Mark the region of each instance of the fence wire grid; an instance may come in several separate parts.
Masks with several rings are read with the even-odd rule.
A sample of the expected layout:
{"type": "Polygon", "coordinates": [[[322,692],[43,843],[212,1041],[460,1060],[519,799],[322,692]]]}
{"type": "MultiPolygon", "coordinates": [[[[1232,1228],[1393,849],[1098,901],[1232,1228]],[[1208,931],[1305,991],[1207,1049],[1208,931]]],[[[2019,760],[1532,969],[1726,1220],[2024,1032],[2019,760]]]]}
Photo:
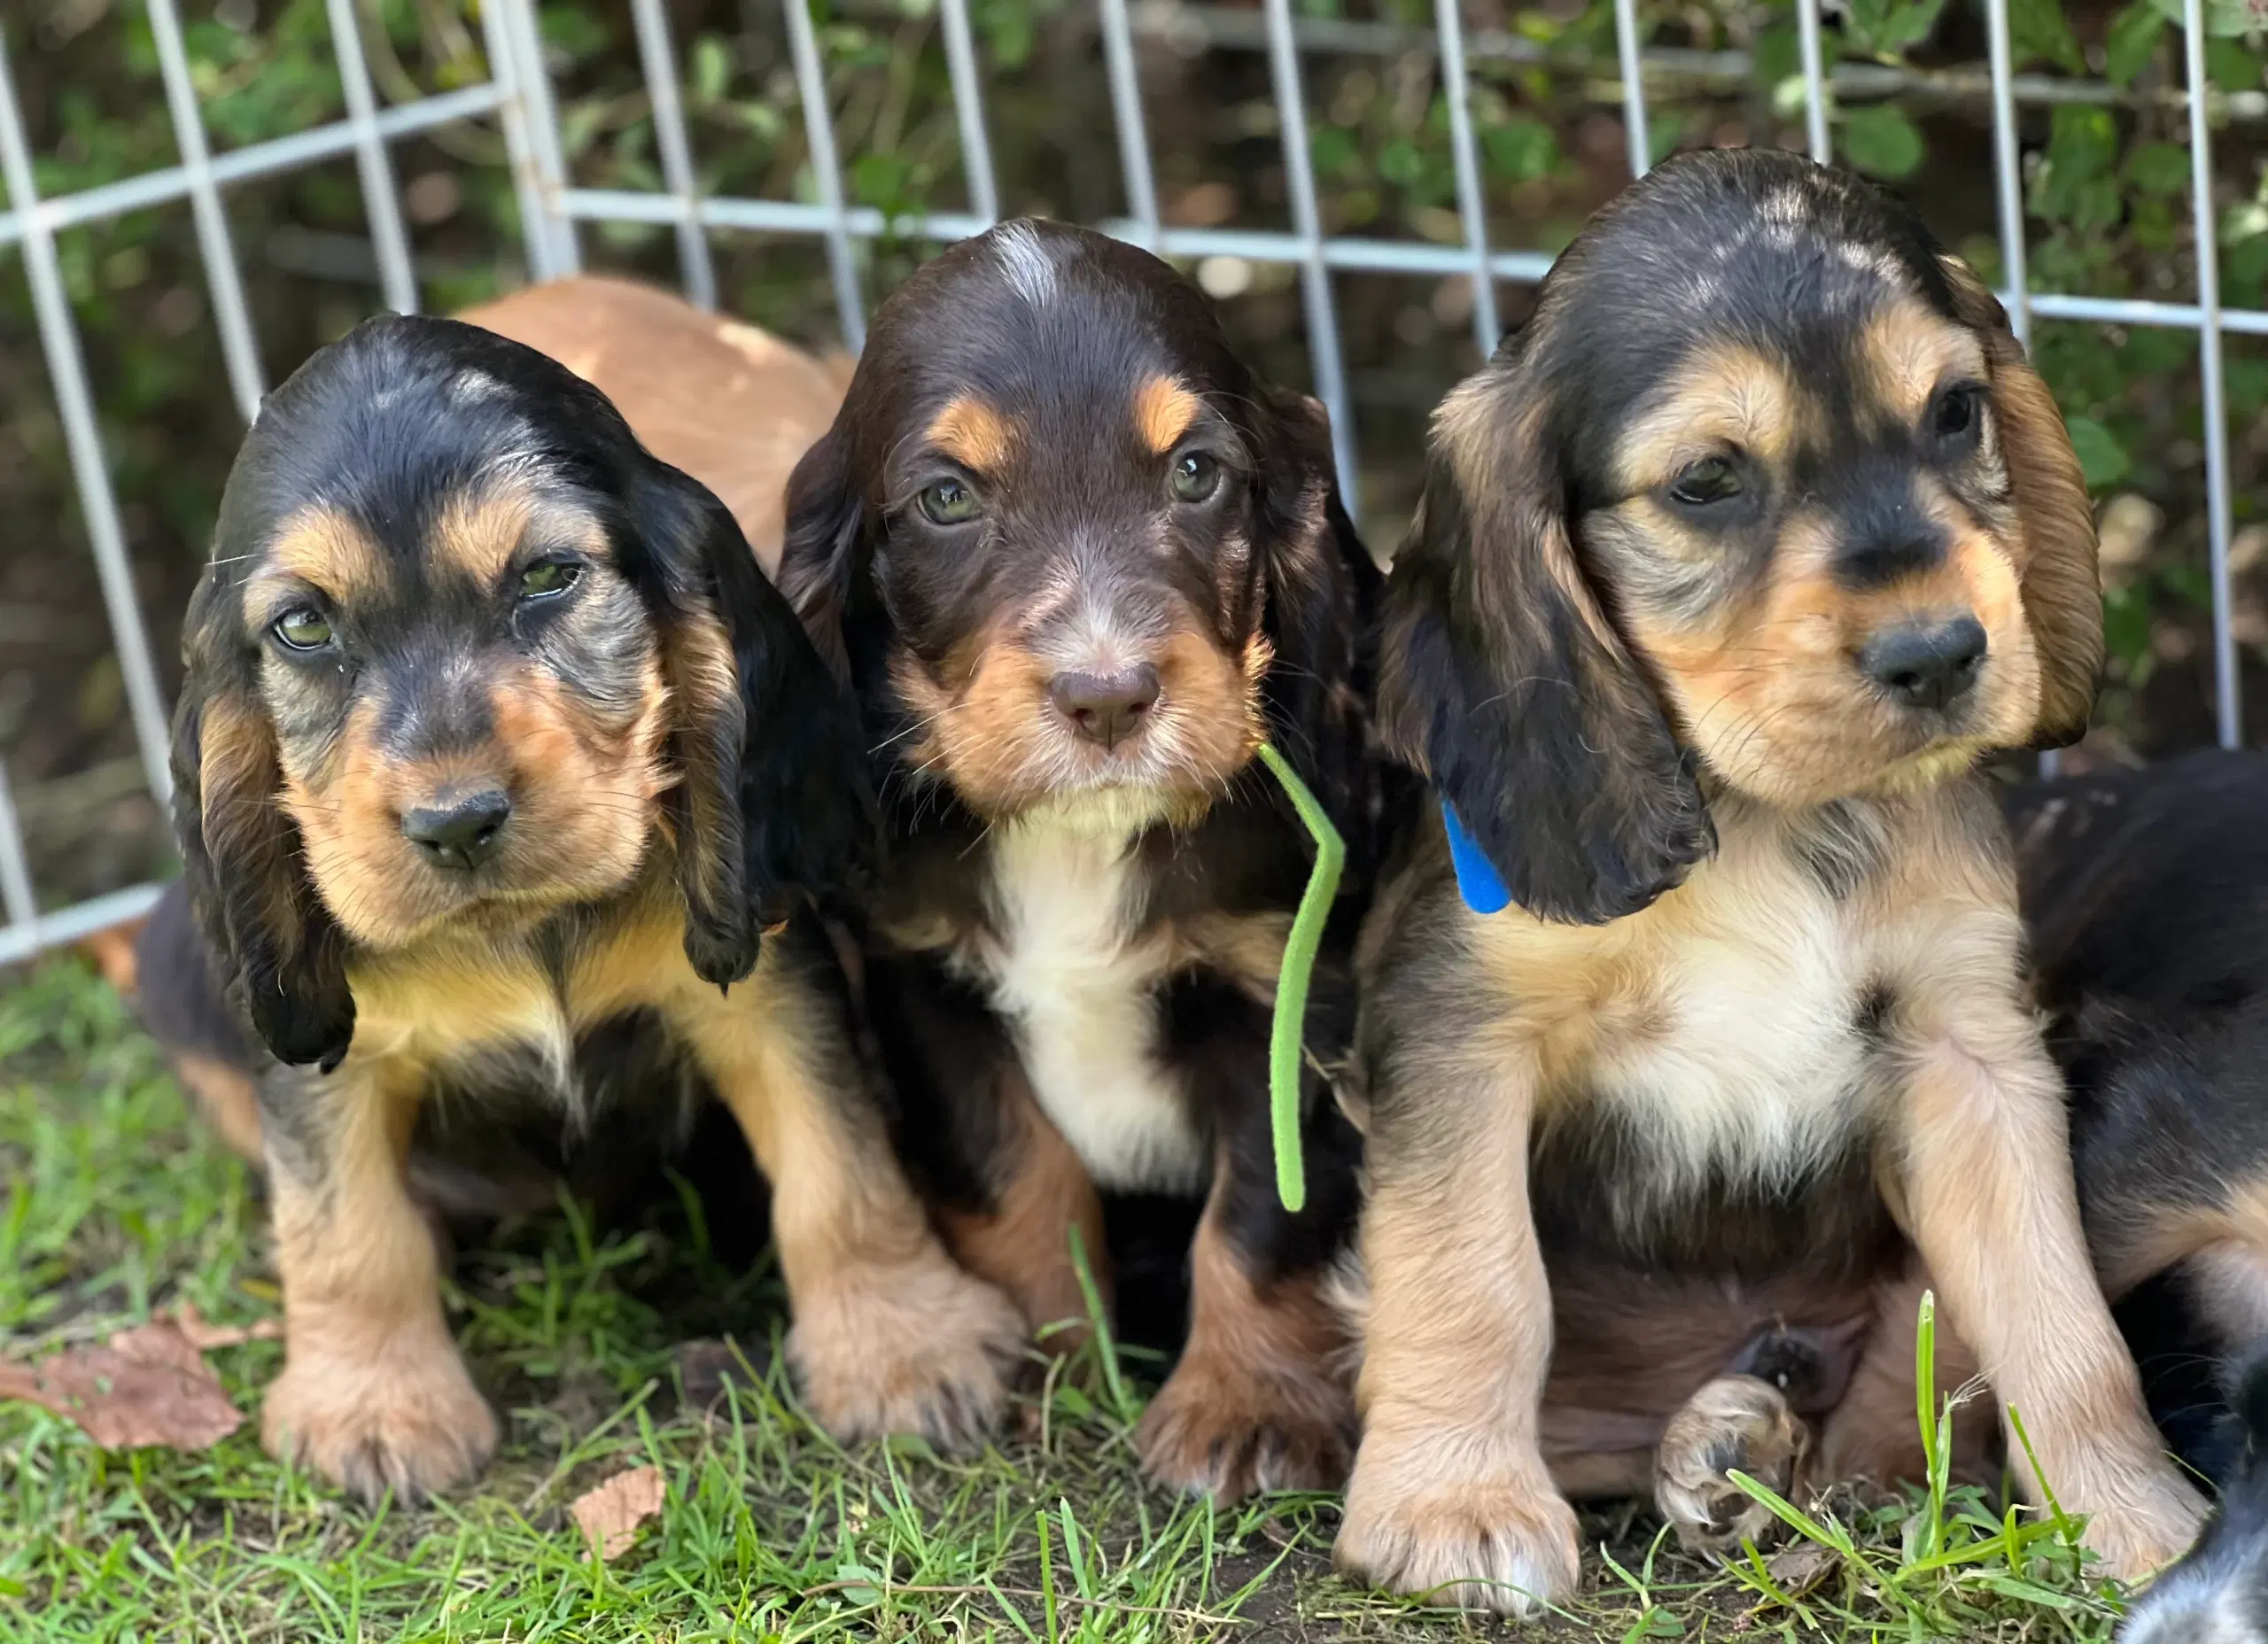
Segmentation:
{"type": "MultiPolygon", "coordinates": [[[[531,278],[546,281],[580,271],[579,224],[635,223],[672,229],[684,293],[704,308],[718,302],[711,229],[811,237],[823,243],[843,342],[855,352],[864,342],[865,308],[854,244],[886,237],[944,242],[982,232],[998,219],[999,202],[968,0],[936,0],[967,193],[967,210],[899,216],[849,204],[810,0],[781,0],[816,198],[807,202],[701,192],[664,0],[629,0],[664,187],[650,191],[571,186],[534,0],[485,0],[478,11],[489,73],[485,81],[380,107],[352,0],[324,0],[347,118],[216,154],[209,143],[175,0],[144,0],[180,163],[81,191],[43,199],[36,188],[6,19],[0,19],[0,176],[9,193],[0,237],[22,260],[145,781],[161,808],[170,801],[167,713],[134,584],[78,325],[56,250],[58,232],[160,205],[188,201],[232,399],[248,423],[268,385],[222,198],[227,187],[353,156],[385,306],[415,313],[421,299],[390,144],[463,120],[493,119],[501,129],[531,278]]],[[[1302,93],[1301,52],[1359,43],[1364,25],[1293,18],[1292,0],[1262,0],[1258,13],[1222,11],[1216,31],[1255,30],[1269,63],[1288,196],[1290,231],[1175,227],[1161,221],[1135,49],[1138,19],[1126,0],[1095,0],[1127,215],[1092,226],[1174,260],[1230,257],[1296,269],[1315,389],[1330,410],[1339,473],[1360,473],[1332,280],[1340,272],[1469,277],[1474,339],[1485,357],[1499,337],[1495,283],[1534,283],[1550,266],[1550,254],[1491,247],[1470,97],[1469,56],[1520,56],[1520,42],[1468,30],[1457,0],[1434,0],[1433,44],[1441,59],[1462,245],[1324,234],[1302,93]]],[[[2016,105],[2087,99],[2100,83],[2013,74],[2008,0],[1984,0],[2002,304],[2027,345],[2034,318],[2187,330],[2197,337],[2202,392],[2216,716],[2219,743],[2237,747],[2241,734],[2230,582],[2231,477],[2222,339],[2227,332],[2268,336],[2268,312],[2221,306],[2208,97],[2186,94],[2196,265],[2194,301],[2184,303],[2028,291],[2016,105]]],[[[141,914],[162,888],[149,883],[43,911],[4,764],[0,766],[0,965],[16,962],[141,914]]],[[[1859,62],[1825,71],[1820,0],[1795,0],[1808,153],[1831,162],[1830,88],[1865,88],[1886,71],[1859,62]]],[[[1631,174],[1649,167],[1648,71],[1706,54],[1645,46],[1635,0],[1613,0],[1617,56],[1631,174]]],[[[2185,87],[2206,86],[2204,0],[2180,0],[2185,87]]]]}

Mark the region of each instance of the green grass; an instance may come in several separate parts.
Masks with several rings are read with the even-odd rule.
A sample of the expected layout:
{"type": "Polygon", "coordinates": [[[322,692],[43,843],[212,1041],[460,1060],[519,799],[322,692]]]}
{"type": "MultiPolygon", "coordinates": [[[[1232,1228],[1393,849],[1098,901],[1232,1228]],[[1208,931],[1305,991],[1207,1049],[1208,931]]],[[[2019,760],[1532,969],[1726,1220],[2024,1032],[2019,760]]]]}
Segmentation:
{"type": "MultiPolygon", "coordinates": [[[[844,1452],[804,1420],[773,1353],[784,1321],[773,1276],[723,1271],[684,1214],[602,1237],[563,1209],[459,1255],[449,1307],[477,1377],[507,1420],[504,1447],[478,1488],[430,1509],[364,1511],[262,1454],[252,1423],[208,1453],[101,1452],[68,1423],[27,1405],[0,1404],[0,1638],[11,1640],[942,1639],[1441,1639],[1509,1630],[1358,1593],[1330,1574],[1331,1498],[1287,1497],[1219,1513],[1142,1485],[1130,1454],[1145,1366],[1076,1365],[1018,1408],[1013,1436],[978,1461],[941,1461],[913,1443],[844,1452]],[[624,1467],[648,1462],[667,1479],[665,1510],[612,1565],[594,1561],[565,1514],[578,1493],[624,1467]],[[706,1407],[687,1398],[675,1345],[733,1330],[754,1371],[706,1407]]],[[[125,1008],[78,964],[61,960],[0,986],[0,1354],[20,1361],[139,1322],[187,1299],[216,1322],[249,1323],[277,1307],[260,1202],[251,1174],[200,1132],[125,1008]]],[[[2081,1568],[2068,1524],[1995,1511],[1941,1480],[1898,1501],[1796,1513],[1810,1551],[1716,1570],[1680,1556],[1636,1507],[1586,1521],[1588,1590],[1548,1631],[1578,1638],[2102,1639],[2117,1609],[2081,1568]]],[[[209,1361],[248,1415],[280,1352],[259,1342],[214,1352],[209,1361]]]]}

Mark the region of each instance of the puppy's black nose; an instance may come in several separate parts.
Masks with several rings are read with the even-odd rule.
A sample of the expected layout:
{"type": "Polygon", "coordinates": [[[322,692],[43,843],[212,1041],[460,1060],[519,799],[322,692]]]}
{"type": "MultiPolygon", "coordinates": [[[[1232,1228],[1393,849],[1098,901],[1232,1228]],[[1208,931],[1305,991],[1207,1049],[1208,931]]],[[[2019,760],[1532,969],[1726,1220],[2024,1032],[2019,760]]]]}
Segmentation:
{"type": "Polygon", "coordinates": [[[1110,749],[1138,733],[1161,694],[1161,683],[1156,669],[1146,663],[1107,674],[1068,671],[1056,675],[1048,686],[1052,700],[1084,739],[1110,749]]]}
{"type": "Polygon", "coordinates": [[[450,795],[434,806],[411,809],[401,815],[401,832],[439,866],[464,870],[477,868],[495,852],[512,807],[507,795],[492,788],[460,797],[450,795]]]}
{"type": "Polygon", "coordinates": [[[1858,667],[1903,705],[1942,710],[1950,707],[1973,687],[1987,650],[1987,637],[1980,623],[1970,616],[1948,621],[1912,623],[1878,632],[1859,652],[1858,667]]]}

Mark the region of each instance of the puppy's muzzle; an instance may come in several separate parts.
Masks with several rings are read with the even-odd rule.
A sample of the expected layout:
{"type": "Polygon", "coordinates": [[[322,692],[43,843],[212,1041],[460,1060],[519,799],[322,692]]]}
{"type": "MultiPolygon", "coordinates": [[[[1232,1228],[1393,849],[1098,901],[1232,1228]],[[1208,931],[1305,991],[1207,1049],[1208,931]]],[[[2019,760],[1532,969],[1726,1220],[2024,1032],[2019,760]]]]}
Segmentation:
{"type": "Polygon", "coordinates": [[[1965,614],[1958,617],[1905,623],[1876,632],[1863,645],[1857,657],[1858,667],[1899,705],[1943,712],[1954,707],[1975,686],[1988,650],[1986,632],[1975,616],[1965,614]]]}
{"type": "Polygon", "coordinates": [[[1048,684],[1050,700],[1080,738],[1109,751],[1140,734],[1161,694],[1161,678],[1155,666],[1143,663],[1106,673],[1068,671],[1056,674],[1048,684]]]}
{"type": "Polygon", "coordinates": [[[400,818],[401,833],[428,862],[445,870],[471,872],[491,858],[501,846],[512,808],[509,796],[501,789],[485,787],[471,792],[445,790],[432,796],[431,803],[405,810],[400,818]]]}

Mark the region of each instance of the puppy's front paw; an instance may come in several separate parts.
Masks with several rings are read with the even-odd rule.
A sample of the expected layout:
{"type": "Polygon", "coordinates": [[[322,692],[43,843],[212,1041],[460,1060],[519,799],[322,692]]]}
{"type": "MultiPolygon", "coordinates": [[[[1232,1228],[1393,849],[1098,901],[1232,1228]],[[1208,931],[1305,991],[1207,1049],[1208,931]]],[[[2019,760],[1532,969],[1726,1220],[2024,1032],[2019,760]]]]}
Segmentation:
{"type": "Polygon", "coordinates": [[[1440,1603],[1529,1617],[1573,1593],[1581,1570],[1575,1514],[1552,1485],[1539,1458],[1530,1466],[1467,1471],[1464,1455],[1440,1438],[1385,1441],[1376,1434],[1365,1438],[1355,1462],[1333,1557],[1343,1573],[1371,1585],[1440,1603]]]}
{"type": "Polygon", "coordinates": [[[1212,1358],[1186,1358],[1151,1402],[1137,1433],[1137,1448],[1147,1474],[1167,1485],[1229,1501],[1259,1492],[1334,1489],[1347,1477],[1356,1422],[1350,1392],[1322,1365],[1303,1368],[1294,1375],[1271,1374],[1212,1358]]]}
{"type": "Polygon", "coordinates": [[[411,1504],[472,1479],[486,1463],[499,1440],[495,1415],[472,1383],[453,1344],[443,1335],[432,1341],[390,1342],[375,1360],[294,1346],[263,1401],[262,1438],[270,1454],[312,1468],[369,1504],[375,1504],[390,1488],[399,1501],[411,1504]]]}
{"type": "Polygon", "coordinates": [[[2112,1498],[2108,1492],[2090,1513],[2083,1535],[2084,1544],[2101,1556],[2101,1572],[2129,1586],[2140,1584],[2188,1551],[2199,1533],[2207,1509],[2203,1500],[2161,1460],[2147,1477],[2129,1481],[2129,1487],[2112,1498]]]}
{"type": "Polygon", "coordinates": [[[1753,1376],[1725,1376],[1705,1385],[1669,1422],[1657,1451],[1656,1503],[1688,1552],[1718,1555],[1736,1548],[1743,1540],[1759,1540],[1779,1522],[1768,1508],[1743,1492],[1728,1475],[1739,1470],[1785,1499],[1793,1493],[1809,1445],[1809,1430],[1778,1388],[1753,1376]]]}
{"type": "Polygon", "coordinates": [[[919,1435],[941,1452],[978,1449],[998,1424],[1007,1396],[1007,1373],[1022,1352],[1026,1331],[1021,1315],[1002,1291],[958,1268],[940,1250],[904,1266],[856,1269],[836,1284],[793,1296],[796,1318],[788,1338],[788,1350],[808,1408],[823,1427],[846,1444],[902,1432],[919,1435]]]}

